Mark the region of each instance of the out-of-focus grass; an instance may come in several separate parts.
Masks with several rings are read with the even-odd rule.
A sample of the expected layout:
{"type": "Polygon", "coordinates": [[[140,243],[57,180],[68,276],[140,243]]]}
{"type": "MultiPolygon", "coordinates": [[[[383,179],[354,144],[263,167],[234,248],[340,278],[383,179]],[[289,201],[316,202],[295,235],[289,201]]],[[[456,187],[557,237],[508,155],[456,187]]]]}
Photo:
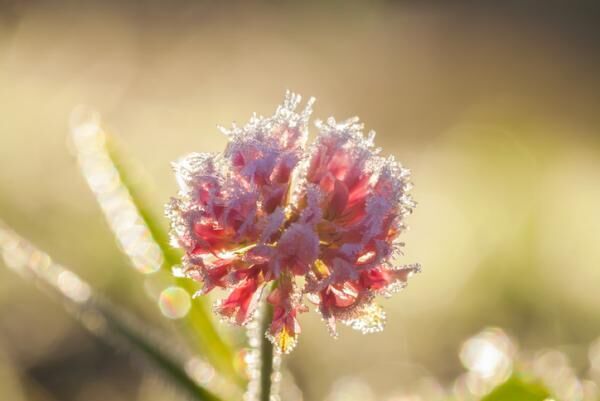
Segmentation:
{"type": "MultiPolygon", "coordinates": [[[[190,310],[184,318],[185,325],[181,326],[185,328],[186,333],[192,344],[196,345],[201,353],[222,373],[229,379],[239,384],[243,384],[244,380],[240,377],[240,372],[236,369],[234,352],[221,333],[216,330],[207,298],[194,299],[190,310]]],[[[149,209],[142,193],[140,180],[134,180],[128,170],[123,151],[119,150],[115,140],[107,136],[107,146],[109,155],[119,173],[122,183],[129,193],[143,221],[148,228],[153,239],[158,245],[164,257],[163,268],[170,274],[173,268],[181,263],[181,253],[174,249],[169,243],[169,237],[165,225],[160,223],[157,216],[149,209]]],[[[185,289],[191,297],[199,290],[198,285],[188,278],[175,278],[176,284],[185,289]]]]}
{"type": "Polygon", "coordinates": [[[522,377],[517,374],[515,374],[485,397],[483,397],[481,401],[505,401],[509,400],[518,401],[544,401],[551,397],[551,395],[545,387],[540,383],[529,381],[525,381],[522,377]]]}
{"type": "Polygon", "coordinates": [[[0,254],[6,267],[11,269],[23,279],[37,285],[38,289],[61,305],[81,326],[100,340],[141,358],[145,364],[159,371],[168,378],[171,384],[176,386],[180,392],[184,392],[190,397],[199,401],[220,401],[220,398],[195,381],[185,369],[185,360],[179,360],[172,355],[172,350],[177,348],[176,344],[161,344],[150,338],[151,329],[132,315],[126,305],[113,306],[95,292],[93,288],[74,273],[53,261],[50,256],[21,237],[0,221],[0,254]]]}

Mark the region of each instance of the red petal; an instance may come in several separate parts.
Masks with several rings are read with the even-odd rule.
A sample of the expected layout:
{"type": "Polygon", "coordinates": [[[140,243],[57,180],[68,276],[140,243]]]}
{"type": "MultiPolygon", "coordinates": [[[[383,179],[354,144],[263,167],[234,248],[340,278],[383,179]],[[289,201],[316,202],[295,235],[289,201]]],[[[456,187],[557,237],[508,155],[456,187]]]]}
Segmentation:
{"type": "Polygon", "coordinates": [[[343,182],[339,180],[335,180],[333,191],[328,207],[327,214],[329,218],[334,218],[342,214],[345,209],[348,202],[349,193],[347,186],[343,182]]]}
{"type": "Polygon", "coordinates": [[[232,291],[228,297],[219,305],[218,312],[223,315],[230,318],[234,318],[237,324],[242,325],[246,323],[250,316],[253,310],[254,297],[259,286],[256,278],[248,278],[240,285],[232,291]]]}

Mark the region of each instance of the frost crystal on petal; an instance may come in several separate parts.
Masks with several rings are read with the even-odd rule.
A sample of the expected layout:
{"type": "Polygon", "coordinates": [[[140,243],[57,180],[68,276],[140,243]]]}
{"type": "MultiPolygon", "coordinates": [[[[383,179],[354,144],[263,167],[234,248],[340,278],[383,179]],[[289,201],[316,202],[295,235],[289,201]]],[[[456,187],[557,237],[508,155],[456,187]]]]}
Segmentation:
{"type": "Polygon", "coordinates": [[[221,129],[230,140],[223,154],[193,153],[172,164],[180,191],[165,208],[171,223],[171,243],[185,251],[181,266],[173,271],[178,275],[183,275],[203,283],[200,296],[218,287],[229,290],[228,296],[216,303],[214,310],[225,320],[242,325],[252,320],[257,303],[263,295],[273,308],[273,319],[266,335],[280,352],[289,353],[297,344],[300,331],[298,315],[307,310],[306,301],[314,304],[334,335],[338,321],[364,333],[382,331],[385,321],[385,311],[373,301],[376,296],[389,296],[404,287],[410,275],[421,270],[418,265],[394,267],[391,260],[401,255],[399,236],[406,230],[405,219],[416,206],[409,194],[411,187],[410,172],[391,157],[382,157],[374,144],[375,132],[363,133],[364,126],[357,117],[339,122],[333,118],[316,122],[317,137],[313,144],[307,146],[308,126],[314,98],[301,107],[301,96],[288,92],[282,105],[269,117],[253,115],[247,125],[221,129]]]}
{"type": "Polygon", "coordinates": [[[372,303],[365,305],[360,311],[357,317],[344,321],[345,324],[356,330],[360,331],[364,334],[379,332],[383,330],[386,322],[386,314],[382,307],[373,301],[372,303]]]}

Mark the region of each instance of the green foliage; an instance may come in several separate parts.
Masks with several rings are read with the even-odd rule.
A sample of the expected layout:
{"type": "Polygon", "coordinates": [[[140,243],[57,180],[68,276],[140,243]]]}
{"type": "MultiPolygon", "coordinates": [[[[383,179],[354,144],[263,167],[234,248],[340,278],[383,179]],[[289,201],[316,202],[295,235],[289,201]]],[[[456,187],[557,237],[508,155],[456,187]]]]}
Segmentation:
{"type": "Polygon", "coordinates": [[[532,381],[528,380],[523,376],[519,374],[513,374],[507,381],[497,387],[480,401],[543,401],[551,397],[550,392],[540,383],[536,381],[532,381]]]}

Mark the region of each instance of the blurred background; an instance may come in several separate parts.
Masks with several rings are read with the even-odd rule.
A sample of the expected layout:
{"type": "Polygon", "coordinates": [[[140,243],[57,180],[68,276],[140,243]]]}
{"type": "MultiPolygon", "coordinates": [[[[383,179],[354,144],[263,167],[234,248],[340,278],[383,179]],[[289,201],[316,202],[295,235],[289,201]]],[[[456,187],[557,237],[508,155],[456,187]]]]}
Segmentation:
{"type": "MultiPolygon", "coordinates": [[[[304,314],[299,348],[285,361],[306,401],[351,400],[340,388],[361,400],[396,400],[426,383],[430,392],[458,385],[453,381],[466,370],[458,355],[466,340],[487,327],[500,327],[524,353],[550,349],[567,357],[578,376],[597,379],[600,366],[600,347],[589,348],[600,334],[600,8],[596,1],[414,2],[226,2],[12,1],[0,1],[0,218],[117,303],[128,304],[144,320],[169,332],[170,327],[146,295],[144,278],[128,266],[81,174],[69,140],[68,117],[75,106],[86,103],[97,110],[136,168],[136,179],[147,183],[146,198],[157,215],[176,187],[169,163],[189,151],[222,151],[226,142],[215,126],[246,121],[253,111],[267,116],[280,103],[286,89],[317,98],[315,118],[360,116],[367,128],[377,130],[376,143],[412,170],[418,207],[410,220],[403,263],[421,262],[424,273],[413,277],[405,291],[384,302],[389,318],[385,332],[368,336],[343,328],[339,340],[332,340],[315,312],[304,314]]],[[[137,369],[127,356],[107,348],[88,334],[58,305],[6,268],[0,268],[0,395],[7,400],[169,400],[168,389],[137,369]]],[[[231,338],[240,338],[242,331],[222,326],[231,338]]]]}

